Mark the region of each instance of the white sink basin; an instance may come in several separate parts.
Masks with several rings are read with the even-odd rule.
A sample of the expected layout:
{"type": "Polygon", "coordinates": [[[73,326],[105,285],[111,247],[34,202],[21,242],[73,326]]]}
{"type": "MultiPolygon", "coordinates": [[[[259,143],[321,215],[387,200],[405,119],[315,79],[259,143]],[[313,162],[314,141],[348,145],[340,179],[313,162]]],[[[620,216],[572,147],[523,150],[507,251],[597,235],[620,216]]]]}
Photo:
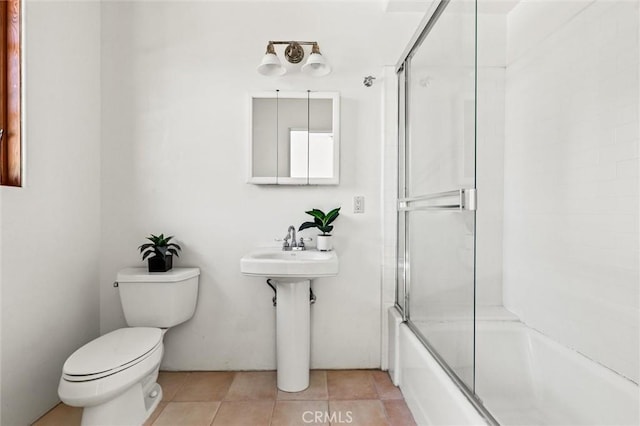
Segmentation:
{"type": "Polygon", "coordinates": [[[338,275],[339,265],[337,254],[333,251],[304,250],[300,251],[284,251],[279,248],[263,248],[254,250],[241,258],[241,271],[244,275],[264,277],[276,279],[304,279],[309,280],[314,278],[338,275]]]}

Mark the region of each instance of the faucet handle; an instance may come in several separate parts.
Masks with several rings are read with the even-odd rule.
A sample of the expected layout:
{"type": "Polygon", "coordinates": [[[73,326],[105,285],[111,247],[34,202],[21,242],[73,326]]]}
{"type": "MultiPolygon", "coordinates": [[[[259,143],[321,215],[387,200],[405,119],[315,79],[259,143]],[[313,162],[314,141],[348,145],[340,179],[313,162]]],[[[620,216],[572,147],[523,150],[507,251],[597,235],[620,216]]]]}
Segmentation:
{"type": "Polygon", "coordinates": [[[300,237],[299,242],[297,245],[297,249],[300,250],[306,250],[305,241],[310,241],[313,239],[311,238],[306,238],[300,237]]]}
{"type": "Polygon", "coordinates": [[[289,240],[289,236],[288,235],[283,239],[275,238],[274,241],[281,242],[283,242],[282,246],[282,250],[290,250],[290,245],[288,241],[289,240]]]}

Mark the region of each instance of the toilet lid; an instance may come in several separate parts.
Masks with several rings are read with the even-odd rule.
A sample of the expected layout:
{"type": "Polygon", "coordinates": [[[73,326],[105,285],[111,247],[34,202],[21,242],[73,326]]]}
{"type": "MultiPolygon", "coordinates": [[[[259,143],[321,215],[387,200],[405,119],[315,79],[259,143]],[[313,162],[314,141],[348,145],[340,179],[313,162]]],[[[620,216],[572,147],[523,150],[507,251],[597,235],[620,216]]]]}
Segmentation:
{"type": "Polygon", "coordinates": [[[128,364],[134,364],[145,358],[151,352],[162,343],[162,333],[160,329],[147,327],[132,327],[115,330],[88,343],[77,350],[68,358],[63,367],[63,374],[70,376],[93,376],[121,369],[128,364]]]}

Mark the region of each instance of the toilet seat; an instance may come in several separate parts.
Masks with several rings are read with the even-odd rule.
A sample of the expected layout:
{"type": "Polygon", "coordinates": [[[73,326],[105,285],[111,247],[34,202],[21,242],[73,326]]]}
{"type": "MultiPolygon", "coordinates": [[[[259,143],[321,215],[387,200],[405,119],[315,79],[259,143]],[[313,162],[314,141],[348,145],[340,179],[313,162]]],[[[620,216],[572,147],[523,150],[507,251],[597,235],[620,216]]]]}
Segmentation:
{"type": "Polygon", "coordinates": [[[121,403],[120,398],[128,400],[126,391],[132,387],[139,386],[138,392],[143,396],[143,387],[148,383],[155,383],[164,348],[162,341],[163,332],[160,328],[142,327],[133,327],[116,330],[100,337],[82,347],[72,354],[63,367],[63,372],[58,389],[59,398],[68,405],[87,408],[103,405],[107,407],[111,403],[121,403]]]}
{"type": "Polygon", "coordinates": [[[132,327],[115,330],[88,343],[77,350],[68,358],[63,367],[63,379],[70,382],[84,382],[96,380],[110,376],[132,367],[146,359],[162,347],[162,332],[159,328],[143,327],[132,327]]]}

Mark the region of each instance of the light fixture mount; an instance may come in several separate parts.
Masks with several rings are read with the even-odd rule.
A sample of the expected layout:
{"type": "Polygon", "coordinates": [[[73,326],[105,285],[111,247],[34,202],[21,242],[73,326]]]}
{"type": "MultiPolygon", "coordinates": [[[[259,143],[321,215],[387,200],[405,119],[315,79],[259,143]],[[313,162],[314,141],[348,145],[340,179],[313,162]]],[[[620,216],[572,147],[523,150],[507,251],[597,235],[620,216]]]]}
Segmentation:
{"type": "Polygon", "coordinates": [[[293,41],[286,47],[284,55],[288,62],[295,64],[300,63],[304,57],[304,50],[301,45],[297,42],[293,41]]]}

